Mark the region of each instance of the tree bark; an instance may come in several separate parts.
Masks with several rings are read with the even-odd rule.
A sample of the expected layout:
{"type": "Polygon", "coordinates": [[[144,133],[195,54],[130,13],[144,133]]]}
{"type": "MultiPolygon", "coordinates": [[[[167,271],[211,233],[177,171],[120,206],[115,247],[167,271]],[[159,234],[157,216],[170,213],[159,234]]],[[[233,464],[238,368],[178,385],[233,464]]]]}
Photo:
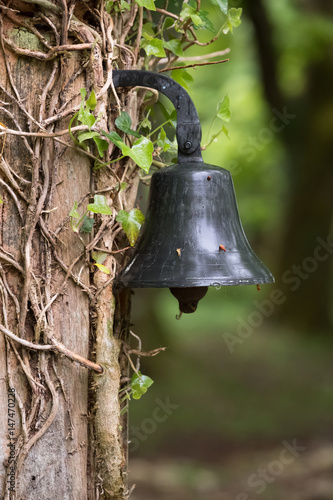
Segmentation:
{"type": "MultiPolygon", "coordinates": [[[[3,410],[0,416],[0,498],[15,500],[46,499],[58,500],[128,499],[126,418],[120,415],[119,389],[123,378],[127,376],[127,361],[121,347],[128,334],[129,296],[120,304],[112,293],[112,280],[118,264],[110,252],[104,264],[111,269],[111,278],[91,264],[89,251],[97,246],[111,252],[124,246],[115,217],[120,202],[127,209],[133,208],[138,182],[138,171],[132,161],[125,161],[94,172],[92,158],[76,147],[68,135],[56,139],[33,136],[27,137],[7,134],[0,138],[0,195],[4,202],[0,206],[0,323],[3,327],[0,334],[0,400],[3,410]],[[102,192],[113,209],[113,216],[97,215],[93,234],[77,234],[71,230],[69,213],[76,201],[82,214],[96,192],[102,192]],[[70,351],[98,364],[104,372],[90,375],[87,368],[55,352],[28,349],[5,334],[8,330],[19,338],[34,344],[53,345],[60,342],[70,351]],[[8,435],[8,396],[14,388],[16,397],[14,435],[8,435]],[[128,183],[127,192],[119,194],[116,188],[119,179],[128,183]],[[8,480],[13,469],[15,473],[13,490],[8,480]],[[10,453],[14,449],[14,463],[10,453]]],[[[81,100],[79,89],[94,90],[99,97],[95,115],[101,114],[100,125],[109,131],[116,116],[110,76],[114,42],[119,41],[125,22],[133,24],[137,6],[118,19],[113,19],[101,9],[105,40],[97,34],[96,27],[84,21],[88,7],[93,11],[96,2],[81,4],[72,13],[56,4],[48,4],[48,8],[12,1],[11,8],[21,11],[1,10],[0,91],[0,123],[9,129],[30,134],[47,134],[66,129],[81,100]],[[59,49],[55,54],[50,51],[51,46],[70,47],[65,53],[59,49]],[[28,23],[27,11],[31,14],[34,22],[28,23]],[[52,54],[41,61],[41,53],[52,54]]],[[[133,92],[126,99],[126,108],[136,125],[141,103],[133,92]]],[[[126,63],[128,69],[133,62],[125,53],[119,64],[126,63]]]]}

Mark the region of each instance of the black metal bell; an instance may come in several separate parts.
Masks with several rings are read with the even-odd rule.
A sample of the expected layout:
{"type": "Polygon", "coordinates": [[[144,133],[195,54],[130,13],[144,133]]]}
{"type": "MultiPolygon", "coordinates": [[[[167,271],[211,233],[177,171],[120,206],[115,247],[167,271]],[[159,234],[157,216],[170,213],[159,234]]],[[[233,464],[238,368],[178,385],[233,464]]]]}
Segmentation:
{"type": "Polygon", "coordinates": [[[200,149],[201,131],[199,119],[193,103],[186,91],[169,77],[145,71],[125,71],[114,71],[113,77],[114,85],[123,87],[139,85],[156,89],[166,95],[173,103],[177,110],[178,164],[164,168],[152,175],[147,215],[134,255],[130,262],[117,277],[116,282],[118,286],[135,288],[154,287],[168,287],[179,302],[181,312],[190,313],[196,310],[198,301],[205,295],[208,286],[243,285],[267,283],[275,282],[272,274],[253,252],[246,238],[239,217],[232,179],[229,170],[203,163],[200,149]]]}
{"type": "Polygon", "coordinates": [[[126,287],[199,287],[269,283],[274,281],[272,274],[253,252],[246,238],[239,217],[232,179],[228,170],[203,163],[190,162],[167,167],[153,174],[152,178],[146,219],[136,251],[131,261],[119,276],[117,281],[126,287]]]}

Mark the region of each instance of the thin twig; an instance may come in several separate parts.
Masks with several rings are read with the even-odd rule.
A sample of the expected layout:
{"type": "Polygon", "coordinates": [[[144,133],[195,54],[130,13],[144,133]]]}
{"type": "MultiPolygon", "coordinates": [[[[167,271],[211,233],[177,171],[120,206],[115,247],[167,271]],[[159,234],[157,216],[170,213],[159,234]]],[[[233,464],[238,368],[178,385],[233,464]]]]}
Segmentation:
{"type": "MultiPolygon", "coordinates": [[[[8,115],[15,125],[18,131],[22,133],[23,132],[20,125],[17,120],[15,115],[5,108],[4,109],[2,106],[1,111],[8,115]]],[[[30,146],[26,138],[21,133],[22,139],[31,157],[35,156],[34,155],[33,149],[30,146]]],[[[0,125],[2,125],[1,122],[0,125]]]]}
{"type": "Polygon", "coordinates": [[[55,58],[59,54],[71,51],[78,51],[90,49],[93,47],[93,43],[85,43],[73,45],[72,44],[60,45],[52,49],[47,53],[39,51],[34,51],[27,49],[21,48],[17,46],[9,39],[3,36],[3,39],[7,46],[11,48],[16,54],[34,58],[40,60],[51,60],[55,58]]]}
{"type": "Polygon", "coordinates": [[[17,460],[16,469],[17,467],[17,473],[19,472],[22,466],[26,456],[32,447],[46,432],[54,420],[57,414],[59,406],[59,400],[58,395],[53,383],[50,378],[45,358],[45,353],[42,353],[42,357],[43,373],[47,386],[51,394],[52,399],[51,410],[45,423],[41,429],[31,436],[29,440],[23,447],[21,451],[20,455],[17,460]]]}
{"type": "Polygon", "coordinates": [[[96,363],[92,362],[73,352],[66,348],[62,343],[58,342],[55,338],[51,337],[50,339],[53,345],[53,349],[69,358],[70,359],[98,373],[103,373],[103,369],[102,366],[96,363]]]}
{"type": "Polygon", "coordinates": [[[0,4],[0,9],[12,12],[20,13],[20,11],[18,10],[12,9],[3,5],[0,4]]]}
{"type": "Polygon", "coordinates": [[[21,221],[23,221],[23,210],[19,201],[15,193],[11,187],[5,182],[0,178],[0,184],[4,186],[8,191],[12,197],[18,210],[20,217],[21,221]]]}
{"type": "Polygon", "coordinates": [[[58,341],[53,337],[50,337],[51,344],[42,345],[40,344],[35,344],[19,337],[9,330],[0,324],[0,330],[8,337],[27,348],[32,350],[45,351],[54,351],[62,354],[72,360],[98,373],[103,373],[103,369],[100,365],[90,361],[75,353],[66,348],[63,344],[58,341]]]}
{"type": "Polygon", "coordinates": [[[142,32],[143,22],[143,7],[139,7],[139,12],[138,29],[137,34],[134,51],[134,55],[135,61],[137,61],[138,55],[140,48],[140,44],[142,32]]]}
{"type": "Polygon", "coordinates": [[[89,251],[93,249],[94,247],[102,237],[105,232],[111,228],[112,224],[114,224],[114,218],[112,218],[108,220],[103,220],[103,221],[96,235],[92,241],[86,246],[86,250],[89,251]]]}
{"type": "Polygon", "coordinates": [[[24,275],[25,273],[23,268],[19,265],[17,261],[13,259],[4,253],[0,251],[0,259],[4,260],[6,262],[14,267],[24,275]]]}
{"type": "Polygon", "coordinates": [[[5,87],[0,83],[0,90],[9,98],[15,103],[16,103],[19,108],[34,124],[38,126],[38,128],[43,128],[33,116],[27,111],[25,107],[22,103],[21,100],[16,99],[11,93],[7,91],[5,87]]]}
{"type": "Polygon", "coordinates": [[[161,352],[166,350],[168,348],[166,347],[160,347],[162,348],[157,348],[153,350],[147,352],[135,349],[129,349],[128,352],[130,354],[134,354],[138,356],[140,356],[153,357],[157,355],[161,352]]]}
{"type": "MultiPolygon", "coordinates": [[[[24,137],[50,138],[54,138],[70,134],[68,128],[60,130],[56,132],[27,132],[19,131],[11,129],[4,127],[0,124],[0,136],[6,133],[10,135],[14,135],[24,137]]],[[[98,127],[89,127],[85,125],[80,126],[72,127],[70,132],[83,131],[88,131],[88,130],[100,132],[102,130],[98,127]]]]}
{"type": "Polygon", "coordinates": [[[110,254],[115,254],[126,251],[127,250],[133,247],[130,246],[117,250],[114,251],[106,249],[103,249],[95,246],[94,249],[95,250],[103,252],[110,254]]]}
{"type": "Polygon", "coordinates": [[[222,27],[219,31],[212,39],[207,42],[199,42],[196,36],[193,26],[189,26],[188,29],[191,33],[194,38],[194,39],[189,41],[191,42],[184,48],[184,51],[194,44],[195,44],[199,46],[207,46],[215,42],[219,37],[221,33],[222,29],[222,27]]]}
{"type": "Polygon", "coordinates": [[[2,331],[5,335],[13,340],[14,340],[25,347],[26,347],[33,350],[42,350],[40,351],[55,350],[53,345],[45,345],[35,344],[19,337],[9,330],[2,325],[0,323],[0,331],[2,331]]]}
{"type": "MultiPolygon", "coordinates": [[[[177,60],[178,62],[195,61],[201,61],[211,59],[215,57],[218,57],[223,56],[229,53],[230,53],[231,48],[227,48],[223,50],[197,56],[186,56],[178,57],[177,60]]],[[[161,65],[165,64],[169,62],[168,58],[162,58],[157,61],[157,65],[161,65]]]]}
{"type": "Polygon", "coordinates": [[[169,17],[173,18],[177,20],[181,19],[180,18],[179,16],[168,11],[164,9],[160,8],[157,8],[156,6],[156,11],[169,17]]]}
{"type": "MultiPolygon", "coordinates": [[[[123,27],[121,35],[119,42],[120,45],[124,45],[125,41],[125,39],[128,33],[133,26],[136,16],[138,8],[138,4],[133,2],[132,6],[130,16],[125,26],[123,27]]],[[[140,7],[141,10],[143,10],[143,7],[140,7]]]]}
{"type": "Polygon", "coordinates": [[[162,73],[164,72],[182,69],[192,68],[196,67],[203,66],[218,64],[224,63],[229,61],[229,59],[222,59],[224,60],[206,62],[202,63],[195,63],[190,65],[171,67],[165,68],[158,71],[158,73],[162,73]]]}
{"type": "Polygon", "coordinates": [[[65,0],[61,0],[62,4],[62,13],[61,32],[61,42],[62,46],[67,44],[68,36],[68,12],[67,1],[65,0]]]}
{"type": "MultiPolygon", "coordinates": [[[[138,351],[140,351],[141,353],[142,347],[142,342],[140,337],[136,335],[133,331],[130,330],[130,334],[138,340],[138,351]]],[[[136,368],[139,372],[140,368],[140,361],[141,361],[139,356],[138,355],[136,364],[136,368]]]]}
{"type": "Polygon", "coordinates": [[[111,87],[114,96],[116,101],[118,112],[120,115],[121,108],[121,104],[113,83],[112,70],[112,59],[114,48],[114,43],[112,35],[113,23],[110,23],[106,31],[106,36],[109,48],[107,59],[107,80],[100,92],[98,93],[97,100],[111,87]]]}
{"type": "Polygon", "coordinates": [[[52,21],[45,15],[43,13],[39,13],[39,15],[51,28],[55,36],[56,45],[60,45],[60,36],[56,27],[52,21]]]}
{"type": "Polygon", "coordinates": [[[47,0],[22,0],[26,3],[38,5],[43,8],[50,10],[56,13],[61,13],[61,7],[52,3],[47,0]]]}

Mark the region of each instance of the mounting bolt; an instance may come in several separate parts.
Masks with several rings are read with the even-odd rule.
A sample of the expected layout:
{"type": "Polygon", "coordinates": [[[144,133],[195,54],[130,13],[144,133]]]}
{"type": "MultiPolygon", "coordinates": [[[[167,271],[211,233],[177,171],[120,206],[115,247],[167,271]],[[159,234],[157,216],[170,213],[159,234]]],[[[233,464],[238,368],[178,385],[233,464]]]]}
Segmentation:
{"type": "Polygon", "coordinates": [[[186,141],[184,145],[185,150],[186,149],[190,149],[192,147],[192,143],[190,141],[186,141]]]}

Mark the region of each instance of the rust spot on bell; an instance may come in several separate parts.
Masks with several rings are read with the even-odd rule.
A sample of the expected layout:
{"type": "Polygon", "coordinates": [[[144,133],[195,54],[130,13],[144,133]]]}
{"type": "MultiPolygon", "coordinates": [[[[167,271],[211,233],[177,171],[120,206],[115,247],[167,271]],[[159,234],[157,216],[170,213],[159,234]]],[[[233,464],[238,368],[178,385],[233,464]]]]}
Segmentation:
{"type": "Polygon", "coordinates": [[[225,246],[221,244],[220,246],[219,244],[219,250],[224,250],[222,251],[226,252],[226,250],[225,246]]]}
{"type": "Polygon", "coordinates": [[[177,255],[180,256],[181,254],[181,249],[179,248],[175,251],[177,251],[177,255]]]}

